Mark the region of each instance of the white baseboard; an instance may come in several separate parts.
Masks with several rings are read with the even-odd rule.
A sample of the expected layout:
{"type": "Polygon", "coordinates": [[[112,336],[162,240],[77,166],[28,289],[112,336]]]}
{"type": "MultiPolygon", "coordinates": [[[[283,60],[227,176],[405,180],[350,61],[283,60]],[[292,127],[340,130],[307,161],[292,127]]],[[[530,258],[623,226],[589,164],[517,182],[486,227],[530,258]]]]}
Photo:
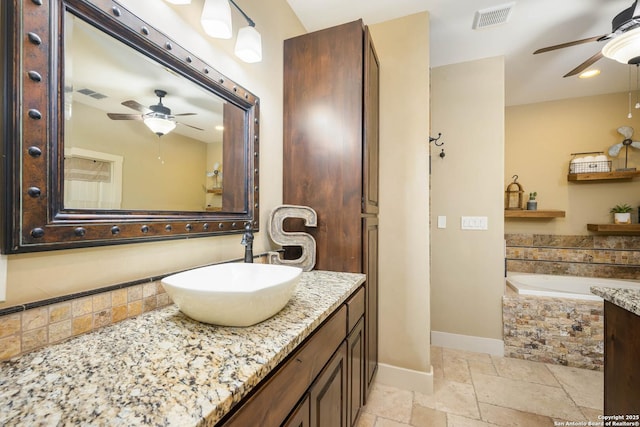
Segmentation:
{"type": "Polygon", "coordinates": [[[431,366],[429,372],[418,371],[385,364],[379,363],[375,381],[382,384],[406,390],[419,392],[425,394],[433,394],[433,369],[431,366]]]}
{"type": "Polygon", "coordinates": [[[488,353],[492,355],[504,356],[504,341],[502,340],[471,336],[434,331],[431,331],[431,344],[435,346],[482,353],[488,353]]]}

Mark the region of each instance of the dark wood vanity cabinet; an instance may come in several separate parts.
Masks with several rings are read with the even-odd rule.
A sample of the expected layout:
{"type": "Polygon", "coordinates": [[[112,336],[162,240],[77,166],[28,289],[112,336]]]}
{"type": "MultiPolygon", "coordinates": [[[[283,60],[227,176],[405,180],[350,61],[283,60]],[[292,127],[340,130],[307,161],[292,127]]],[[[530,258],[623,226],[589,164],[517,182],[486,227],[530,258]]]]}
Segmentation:
{"type": "Polygon", "coordinates": [[[364,357],[366,362],[364,399],[378,367],[378,275],[377,224],[379,184],[378,176],[379,154],[379,62],[368,30],[360,20],[299,36],[284,41],[284,143],[283,166],[283,204],[310,206],[317,212],[318,227],[305,229],[301,224],[289,224],[289,231],[304,231],[314,236],[316,243],[316,269],[323,270],[367,273],[366,290],[367,311],[364,327],[364,357]]]}
{"type": "Polygon", "coordinates": [[[364,346],[365,290],[361,286],[308,338],[246,398],[218,425],[226,427],[260,426],[265,427],[354,427],[363,403],[365,365],[363,356],[364,346]]]}
{"type": "MultiPolygon", "coordinates": [[[[604,415],[611,416],[615,415],[622,416],[640,416],[640,365],[637,360],[640,353],[640,316],[624,309],[606,300],[604,304],[605,346],[604,379],[604,415]]],[[[636,418],[624,418],[624,420],[636,422],[636,418]]]]}

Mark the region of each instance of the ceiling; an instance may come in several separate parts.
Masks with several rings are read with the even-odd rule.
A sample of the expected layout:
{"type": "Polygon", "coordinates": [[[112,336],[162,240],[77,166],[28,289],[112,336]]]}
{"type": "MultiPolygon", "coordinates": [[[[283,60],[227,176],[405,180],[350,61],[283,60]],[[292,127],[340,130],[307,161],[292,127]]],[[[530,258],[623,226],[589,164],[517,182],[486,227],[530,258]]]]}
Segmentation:
{"type": "MultiPolygon", "coordinates": [[[[594,42],[536,55],[532,54],[536,49],[565,42],[606,34],[611,31],[611,21],[614,16],[631,5],[634,0],[513,0],[514,7],[507,23],[478,30],[472,29],[475,11],[511,3],[511,0],[348,0],[287,0],[308,32],[362,18],[366,24],[373,24],[427,10],[430,15],[430,45],[431,67],[435,67],[504,55],[505,59],[505,79],[506,105],[516,105],[568,98],[626,91],[629,87],[630,71],[632,67],[604,58],[592,65],[602,71],[600,75],[590,79],[580,79],[576,76],[565,78],[561,77],[602,48],[604,42],[594,42]]],[[[632,69],[631,79],[634,89],[636,84],[636,69],[632,69]]]]}

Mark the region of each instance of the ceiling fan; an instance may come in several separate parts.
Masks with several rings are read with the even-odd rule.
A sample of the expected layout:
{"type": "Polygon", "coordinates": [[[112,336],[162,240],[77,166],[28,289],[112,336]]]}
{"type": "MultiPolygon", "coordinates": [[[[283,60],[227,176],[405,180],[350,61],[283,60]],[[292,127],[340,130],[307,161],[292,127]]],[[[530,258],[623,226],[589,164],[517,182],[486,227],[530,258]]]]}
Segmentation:
{"type": "MultiPolygon", "coordinates": [[[[624,34],[636,29],[640,30],[640,4],[635,0],[631,6],[616,15],[612,21],[612,31],[606,34],[559,44],[539,49],[534,52],[534,54],[542,53],[595,41],[599,42],[604,41],[609,41],[624,34]]],[[[562,77],[569,77],[581,73],[600,59],[605,55],[604,48],[562,77]]],[[[640,55],[627,59],[627,63],[636,65],[640,64],[640,55]]]]}
{"type": "Polygon", "coordinates": [[[608,153],[611,157],[616,157],[624,146],[625,150],[625,167],[622,169],[617,169],[620,171],[628,171],[635,170],[635,168],[628,168],[627,162],[628,158],[628,150],[629,146],[640,149],[640,142],[631,140],[634,131],[632,127],[626,126],[621,126],[616,130],[624,137],[623,141],[614,145],[609,148],[608,153]]]}
{"type": "Polygon", "coordinates": [[[123,105],[134,110],[138,111],[143,114],[133,114],[107,113],[108,117],[114,120],[142,120],[153,132],[159,136],[163,136],[170,132],[179,124],[198,130],[203,130],[203,129],[173,120],[179,116],[185,116],[196,115],[196,113],[191,113],[171,114],[171,110],[162,103],[162,99],[167,95],[166,91],[157,88],[154,92],[158,98],[158,103],[147,107],[134,100],[128,100],[121,103],[123,105]]]}

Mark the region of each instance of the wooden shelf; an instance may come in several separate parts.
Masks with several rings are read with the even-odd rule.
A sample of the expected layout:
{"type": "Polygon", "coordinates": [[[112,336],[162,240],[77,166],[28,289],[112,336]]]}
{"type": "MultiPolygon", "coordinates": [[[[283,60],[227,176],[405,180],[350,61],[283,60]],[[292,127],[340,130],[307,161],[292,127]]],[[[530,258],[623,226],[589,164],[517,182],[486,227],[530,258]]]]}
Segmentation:
{"type": "Polygon", "coordinates": [[[505,210],[504,213],[505,218],[552,218],[565,217],[565,211],[559,210],[505,210]]]}
{"type": "Polygon", "coordinates": [[[223,191],[223,189],[221,188],[211,188],[206,190],[208,194],[209,193],[217,195],[222,195],[223,191]]]}
{"type": "Polygon", "coordinates": [[[587,228],[589,231],[600,232],[618,233],[625,234],[631,234],[640,235],[640,224],[587,224],[587,228]]]}
{"type": "Polygon", "coordinates": [[[640,176],[640,171],[616,171],[612,172],[588,173],[573,174],[569,173],[567,177],[568,181],[595,181],[618,180],[630,180],[634,178],[640,176]]]}

